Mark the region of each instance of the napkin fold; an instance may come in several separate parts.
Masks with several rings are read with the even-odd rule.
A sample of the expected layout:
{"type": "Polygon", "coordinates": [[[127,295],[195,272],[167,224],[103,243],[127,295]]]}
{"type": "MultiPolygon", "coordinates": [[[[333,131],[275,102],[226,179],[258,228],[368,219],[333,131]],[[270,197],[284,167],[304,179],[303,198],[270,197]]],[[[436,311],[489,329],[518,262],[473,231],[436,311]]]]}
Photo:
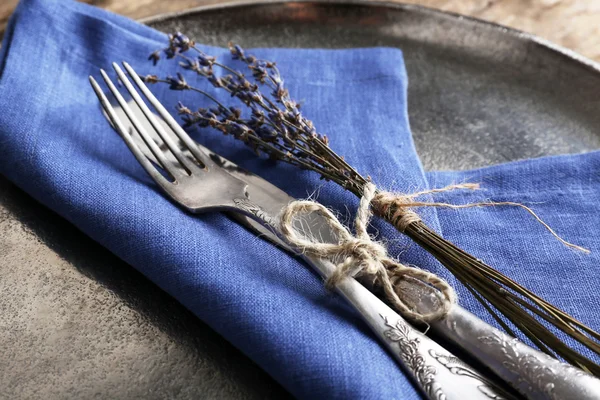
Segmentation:
{"type": "MultiPolygon", "coordinates": [[[[304,264],[241,227],[222,214],[189,215],[163,196],[104,118],[87,80],[89,74],[98,78],[100,67],[109,70],[112,62],[126,60],[140,73],[173,74],[174,62],[160,62],[155,68],[147,59],[149,53],[166,45],[167,36],[127,19],[90,6],[66,0],[22,0],[9,24],[0,58],[0,172],[37,199],[150,278],[255,361],[298,398],[419,399],[416,390],[357,315],[338,296],[326,290],[321,279],[304,264]]],[[[335,150],[349,158],[359,170],[374,177],[381,184],[404,190],[426,189],[426,181],[411,139],[406,110],[406,77],[401,52],[395,48],[339,50],[257,49],[251,52],[277,62],[294,97],[303,102],[303,110],[330,139],[335,150]]],[[[213,150],[273,182],[296,197],[304,197],[319,188],[319,200],[340,211],[357,206],[357,199],[332,184],[324,184],[313,174],[257,158],[242,145],[215,132],[203,132],[197,139],[213,150]]],[[[201,107],[205,100],[191,93],[173,92],[165,86],[154,86],[153,91],[171,111],[178,100],[201,107]]],[[[403,256],[419,265],[430,263],[429,258],[412,246],[403,256]]],[[[225,49],[204,46],[205,52],[230,60],[225,49]]],[[[428,212],[429,223],[438,228],[435,212],[428,212]]],[[[385,226],[381,232],[391,237],[393,230],[385,226]]],[[[205,83],[189,78],[190,82],[201,86],[205,83]]],[[[224,96],[223,101],[229,104],[234,100],[224,96]]]]}

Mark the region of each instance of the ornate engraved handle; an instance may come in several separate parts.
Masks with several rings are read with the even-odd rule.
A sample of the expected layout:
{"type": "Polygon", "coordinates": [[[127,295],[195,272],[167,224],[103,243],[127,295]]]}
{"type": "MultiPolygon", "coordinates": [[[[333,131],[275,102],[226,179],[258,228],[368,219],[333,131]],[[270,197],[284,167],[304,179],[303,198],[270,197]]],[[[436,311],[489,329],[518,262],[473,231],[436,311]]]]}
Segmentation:
{"type": "MultiPolygon", "coordinates": [[[[411,326],[393,310],[353,278],[346,278],[336,286],[336,290],[355,308],[380,340],[428,398],[434,400],[458,400],[471,399],[475,400],[508,399],[514,398],[432,340],[411,326]]],[[[235,199],[234,203],[239,211],[255,220],[253,222],[244,220],[244,223],[256,229],[257,222],[270,229],[269,239],[281,245],[286,246],[276,234],[277,219],[247,199],[235,199]]],[[[305,256],[306,261],[323,277],[328,278],[334,272],[335,266],[327,260],[305,256]]],[[[313,225],[319,221],[313,220],[306,223],[313,225]]]]}
{"type": "MultiPolygon", "coordinates": [[[[431,324],[431,328],[460,347],[529,399],[542,400],[576,399],[581,400],[600,399],[600,380],[568,364],[559,361],[529,346],[482,321],[474,315],[457,305],[446,318],[431,324]]],[[[407,280],[402,282],[398,292],[404,294],[406,302],[411,299],[414,307],[425,310],[436,306],[437,297],[430,287],[415,280],[407,280]]]]}
{"type": "MultiPolygon", "coordinates": [[[[414,380],[429,399],[442,400],[489,399],[511,399],[515,397],[499,388],[494,382],[487,379],[431,339],[412,327],[394,311],[353,278],[347,278],[336,286],[338,292],[356,309],[386,347],[414,380]]],[[[325,278],[329,276],[335,267],[326,260],[309,259],[308,262],[325,278]]]]}
{"type": "Polygon", "coordinates": [[[472,314],[457,306],[447,318],[431,326],[455,343],[461,343],[461,347],[481,360],[492,370],[529,399],[576,399],[580,400],[593,399],[600,399],[600,380],[571,365],[561,362],[545,354],[526,345],[517,339],[509,336],[483,322],[472,314]]]}
{"type": "MultiPolygon", "coordinates": [[[[550,400],[565,399],[600,399],[600,381],[578,369],[554,359],[501,332],[457,305],[447,317],[432,324],[432,329],[464,350],[529,399],[546,399],[550,400]]],[[[337,289],[359,312],[381,340],[430,398],[444,398],[449,399],[460,396],[464,399],[489,398],[500,399],[510,397],[480,375],[453,356],[430,339],[414,329],[364,287],[353,279],[346,279],[337,289]]],[[[438,306],[439,299],[432,288],[413,279],[400,280],[399,293],[407,303],[423,312],[438,306]]],[[[276,218],[245,198],[238,206],[245,214],[260,222],[244,223],[261,232],[278,244],[287,247],[275,234],[276,218]]],[[[323,277],[328,277],[334,267],[326,261],[304,257],[323,277]]],[[[326,237],[327,233],[315,227],[319,234],[326,237]]]]}

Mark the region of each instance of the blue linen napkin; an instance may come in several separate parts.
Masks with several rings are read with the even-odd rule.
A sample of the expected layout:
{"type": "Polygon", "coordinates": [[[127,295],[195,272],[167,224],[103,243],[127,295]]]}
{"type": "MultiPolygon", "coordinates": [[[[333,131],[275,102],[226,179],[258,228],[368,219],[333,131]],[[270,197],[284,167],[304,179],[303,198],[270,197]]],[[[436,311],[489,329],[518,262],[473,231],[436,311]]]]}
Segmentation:
{"type": "MultiPolygon", "coordinates": [[[[111,130],[87,81],[88,74],[98,77],[100,68],[110,69],[111,62],[126,60],[140,73],[173,74],[174,62],[161,62],[154,68],[146,58],[153,51],[166,45],[166,35],[119,16],[72,1],[44,0],[22,0],[9,24],[0,58],[0,172],[37,199],[150,278],[245,353],[299,398],[419,399],[416,390],[354,312],[337,296],[324,289],[321,279],[300,262],[241,227],[222,214],[190,216],[164,197],[139,165],[117,134],[111,130]]],[[[406,78],[401,52],[395,49],[375,48],[332,51],[314,50],[259,49],[254,52],[264,58],[276,60],[295,98],[304,102],[303,110],[331,140],[335,150],[349,158],[361,172],[371,175],[381,184],[401,190],[425,189],[427,185],[409,131],[406,108],[406,78]]],[[[215,151],[266,178],[299,198],[322,186],[319,199],[340,211],[357,206],[357,200],[332,184],[323,184],[314,174],[256,159],[245,147],[212,131],[202,135],[199,140],[215,151]]],[[[204,99],[156,85],[153,89],[162,102],[174,109],[177,99],[200,106],[204,99]]],[[[423,266],[434,264],[413,246],[404,253],[404,259],[423,266]]],[[[205,52],[229,59],[226,50],[206,47],[205,52]]],[[[439,229],[434,212],[429,212],[427,219],[434,228],[439,229]]],[[[390,237],[399,237],[385,224],[380,231],[390,237]]]]}

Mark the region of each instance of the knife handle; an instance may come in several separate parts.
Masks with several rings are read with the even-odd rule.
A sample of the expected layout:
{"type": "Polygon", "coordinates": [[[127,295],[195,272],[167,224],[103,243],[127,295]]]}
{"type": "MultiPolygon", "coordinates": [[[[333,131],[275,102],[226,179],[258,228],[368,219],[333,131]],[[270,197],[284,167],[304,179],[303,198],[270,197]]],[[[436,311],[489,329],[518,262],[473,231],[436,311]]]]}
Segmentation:
{"type": "MultiPolygon", "coordinates": [[[[585,400],[600,399],[600,380],[574,366],[557,360],[540,351],[533,348],[488,324],[456,304],[445,318],[431,323],[431,329],[463,350],[502,379],[527,398],[538,400],[577,399],[585,400]]],[[[433,288],[411,277],[399,282],[397,293],[404,301],[419,312],[430,312],[439,300],[433,288]]]]}
{"type": "Polygon", "coordinates": [[[454,307],[447,317],[431,324],[432,329],[454,343],[459,344],[461,348],[484,364],[505,381],[509,383],[522,394],[529,399],[541,400],[572,399],[585,400],[600,399],[600,380],[580,369],[551,357],[544,353],[535,349],[495,328],[484,322],[471,313],[461,307],[454,307]]]}

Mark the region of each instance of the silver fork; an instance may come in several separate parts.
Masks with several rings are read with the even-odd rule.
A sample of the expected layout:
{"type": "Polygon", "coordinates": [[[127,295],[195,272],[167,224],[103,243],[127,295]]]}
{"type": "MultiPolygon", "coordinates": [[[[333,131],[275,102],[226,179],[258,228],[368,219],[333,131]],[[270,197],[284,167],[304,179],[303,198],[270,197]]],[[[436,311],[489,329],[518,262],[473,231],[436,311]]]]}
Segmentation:
{"type": "MultiPolygon", "coordinates": [[[[231,175],[208,155],[202,151],[151,93],[131,67],[124,62],[125,68],[136,85],[193,157],[195,162],[188,158],[150,110],[130,80],[117,64],[113,66],[120,80],[161,140],[160,146],[152,138],[106,73],[102,69],[101,74],[109,89],[137,132],[160,167],[170,178],[165,177],[146,156],[124,123],[120,119],[96,81],[90,76],[91,84],[110,120],[138,161],[158,185],[178,204],[193,213],[216,211],[232,211],[253,219],[269,229],[275,236],[279,236],[276,230],[277,222],[270,218],[261,217],[261,212],[251,205],[247,197],[247,183],[231,175]]],[[[379,339],[417,384],[429,399],[477,399],[506,398],[511,396],[461,361],[435,342],[411,326],[389,307],[353,278],[347,278],[336,287],[337,291],[357,310],[379,339]],[[448,366],[439,369],[439,359],[448,360],[466,373],[457,374],[448,366]]],[[[307,260],[325,279],[333,272],[334,266],[326,260],[307,260]]]]}
{"type": "MultiPolygon", "coordinates": [[[[115,110],[110,104],[94,79],[90,77],[91,83],[115,129],[119,132],[140,163],[162,188],[178,203],[193,213],[215,210],[233,211],[241,222],[290,251],[290,247],[280,240],[277,231],[277,214],[292,198],[262,178],[241,169],[234,164],[194,142],[149,91],[132,68],[124,63],[126,69],[138,87],[164,119],[157,119],[148,108],[127,77],[117,65],[113,64],[120,79],[141,110],[132,110],[103,71],[102,75],[119,104],[115,110]],[[149,159],[171,175],[171,180],[166,179],[155,167],[149,159]],[[122,110],[125,114],[121,120],[118,115],[122,110]],[[155,137],[161,147],[154,142],[155,137]]],[[[530,399],[558,399],[562,398],[595,399],[600,398],[600,384],[598,380],[567,364],[562,363],[500,332],[457,305],[447,317],[431,325],[437,333],[456,344],[520,392],[530,399]]],[[[460,395],[469,398],[508,398],[512,397],[413,328],[355,280],[348,277],[338,288],[338,292],[355,307],[382,342],[430,398],[455,398],[460,395]]],[[[439,304],[437,294],[429,287],[415,280],[401,281],[400,295],[422,312],[428,312],[439,304]]],[[[325,278],[330,275],[334,266],[325,260],[302,257],[325,278]]],[[[318,218],[307,221],[311,230],[327,240],[334,240],[332,235],[318,224],[318,218]]]]}

